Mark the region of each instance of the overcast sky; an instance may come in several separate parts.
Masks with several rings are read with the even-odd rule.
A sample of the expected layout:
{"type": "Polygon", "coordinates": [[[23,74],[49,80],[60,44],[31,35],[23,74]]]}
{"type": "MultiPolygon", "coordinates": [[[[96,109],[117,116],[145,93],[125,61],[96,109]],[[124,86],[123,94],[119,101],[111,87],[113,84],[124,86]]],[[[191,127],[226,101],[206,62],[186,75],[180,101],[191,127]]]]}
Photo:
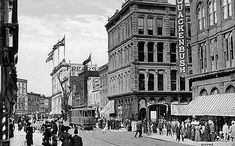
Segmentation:
{"type": "MultiPolygon", "coordinates": [[[[46,95],[51,97],[51,78],[50,74],[53,67],[52,62],[45,63],[48,53],[52,50],[52,46],[60,39],[62,39],[65,33],[66,39],[66,60],[69,60],[73,63],[82,63],[92,52],[92,63],[101,66],[108,62],[107,47],[107,34],[104,26],[107,22],[108,17],[111,17],[118,8],[120,11],[121,4],[126,0],[19,0],[19,14],[18,18],[20,27],[19,50],[19,60],[17,66],[18,78],[22,78],[28,80],[28,92],[33,92],[46,95]]],[[[169,0],[172,4],[175,0],[169,0]]]]}

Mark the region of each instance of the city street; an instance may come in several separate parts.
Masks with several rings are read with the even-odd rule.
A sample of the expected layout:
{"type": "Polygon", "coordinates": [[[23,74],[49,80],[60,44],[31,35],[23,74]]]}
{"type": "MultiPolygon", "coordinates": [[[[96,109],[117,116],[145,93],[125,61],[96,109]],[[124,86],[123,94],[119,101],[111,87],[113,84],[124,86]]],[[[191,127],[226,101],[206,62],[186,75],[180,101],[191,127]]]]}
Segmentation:
{"type": "MultiPolygon", "coordinates": [[[[96,129],[92,131],[79,131],[79,135],[82,137],[83,143],[84,146],[183,146],[183,144],[170,142],[152,139],[153,138],[149,138],[145,137],[148,135],[144,134],[142,138],[136,138],[134,137],[135,133],[134,132],[118,131],[108,131],[104,134],[100,129],[96,129]]],[[[15,132],[15,136],[11,141],[11,146],[25,146],[25,133],[23,130],[19,132],[16,128],[15,132]]],[[[42,140],[42,135],[43,134],[36,130],[33,136],[34,144],[33,146],[41,146],[42,140]]],[[[73,130],[70,130],[69,133],[73,134],[73,130]]]]}

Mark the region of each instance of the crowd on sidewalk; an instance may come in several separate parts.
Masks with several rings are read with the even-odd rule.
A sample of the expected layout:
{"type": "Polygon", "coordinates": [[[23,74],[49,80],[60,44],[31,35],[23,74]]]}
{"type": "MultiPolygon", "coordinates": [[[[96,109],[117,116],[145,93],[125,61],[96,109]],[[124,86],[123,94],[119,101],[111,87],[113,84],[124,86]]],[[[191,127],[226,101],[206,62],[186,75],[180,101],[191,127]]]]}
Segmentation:
{"type": "Polygon", "coordinates": [[[199,142],[200,141],[210,142],[217,141],[234,141],[235,135],[235,121],[230,122],[232,123],[225,122],[225,123],[222,128],[222,130],[217,133],[216,127],[213,121],[211,120],[202,121],[198,121],[194,119],[192,121],[188,119],[187,120],[179,122],[178,120],[167,121],[163,120],[158,120],[160,121],[150,123],[150,127],[149,132],[151,133],[155,133],[161,135],[172,136],[176,136],[176,141],[184,141],[185,138],[190,139],[190,140],[199,142]]]}

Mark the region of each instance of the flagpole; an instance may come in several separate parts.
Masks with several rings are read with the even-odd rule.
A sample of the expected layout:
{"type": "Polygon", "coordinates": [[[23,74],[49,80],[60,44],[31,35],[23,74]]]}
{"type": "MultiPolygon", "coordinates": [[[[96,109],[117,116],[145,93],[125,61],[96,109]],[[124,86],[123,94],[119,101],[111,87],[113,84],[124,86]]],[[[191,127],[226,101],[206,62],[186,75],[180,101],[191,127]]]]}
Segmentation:
{"type": "MultiPolygon", "coordinates": [[[[59,46],[58,48],[58,66],[60,62],[59,59],[59,46]]],[[[59,43],[59,40],[58,41],[59,43]]]]}
{"type": "Polygon", "coordinates": [[[65,59],[65,34],[64,36],[64,61],[65,59]]]}

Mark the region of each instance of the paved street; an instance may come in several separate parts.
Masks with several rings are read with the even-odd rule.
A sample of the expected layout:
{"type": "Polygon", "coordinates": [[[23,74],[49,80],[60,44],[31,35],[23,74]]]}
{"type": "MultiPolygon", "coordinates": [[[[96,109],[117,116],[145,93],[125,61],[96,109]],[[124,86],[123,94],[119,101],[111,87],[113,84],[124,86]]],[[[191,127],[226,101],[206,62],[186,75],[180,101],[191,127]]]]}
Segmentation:
{"type": "MultiPolygon", "coordinates": [[[[79,131],[79,135],[82,136],[84,146],[183,146],[183,144],[158,140],[145,137],[148,135],[144,134],[142,138],[136,138],[134,137],[135,133],[134,132],[118,131],[108,131],[104,134],[100,129],[96,129],[92,131],[79,131]]],[[[25,146],[25,133],[22,129],[22,131],[15,130],[15,136],[11,141],[11,146],[25,146]]],[[[33,134],[34,145],[32,146],[41,146],[42,140],[42,135],[39,131],[35,131],[34,136],[33,134]]],[[[73,134],[73,130],[70,130],[69,133],[73,134]]]]}

